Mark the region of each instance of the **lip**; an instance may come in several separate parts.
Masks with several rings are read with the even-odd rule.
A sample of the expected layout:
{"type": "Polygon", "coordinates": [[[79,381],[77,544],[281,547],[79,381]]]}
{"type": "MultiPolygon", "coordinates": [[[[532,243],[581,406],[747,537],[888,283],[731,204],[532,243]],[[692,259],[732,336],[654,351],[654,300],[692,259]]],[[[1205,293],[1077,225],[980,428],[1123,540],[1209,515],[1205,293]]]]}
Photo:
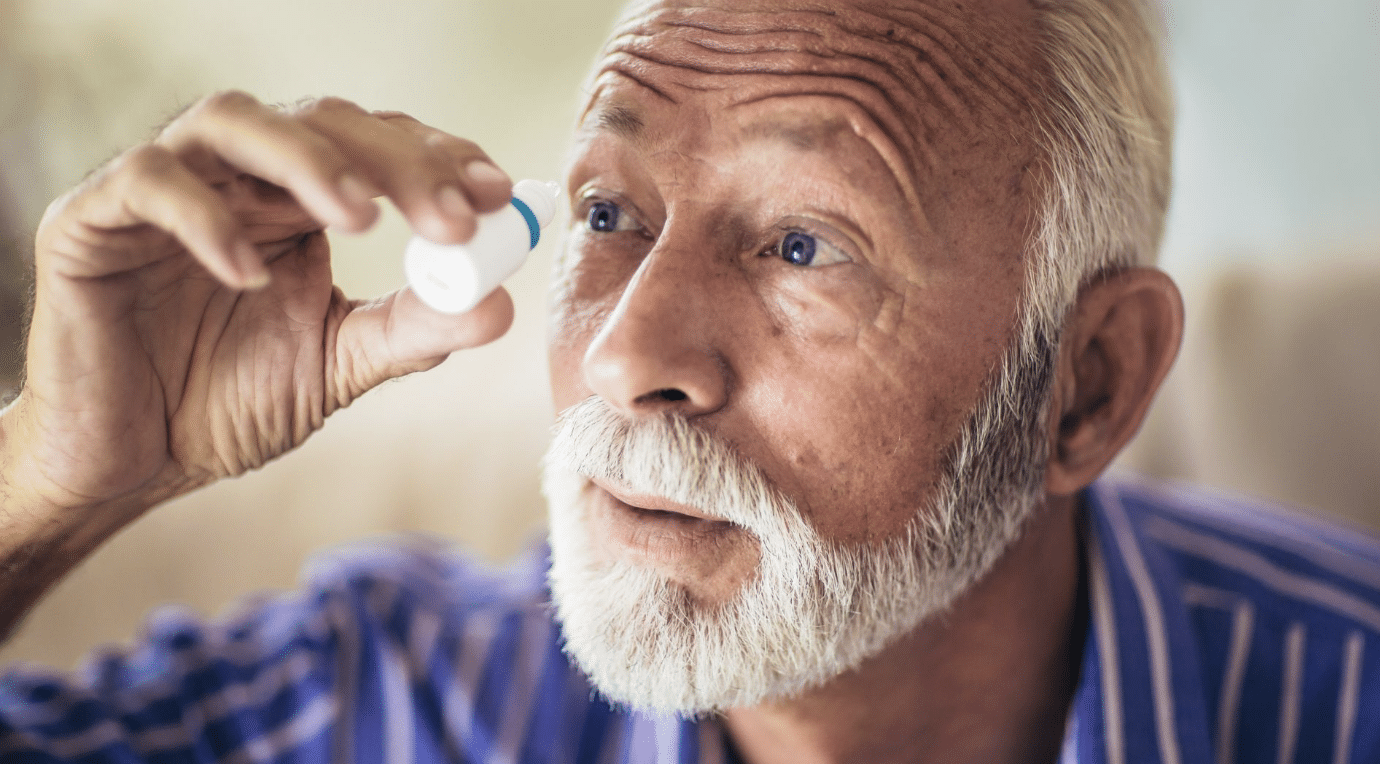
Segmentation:
{"type": "Polygon", "coordinates": [[[600,555],[608,559],[620,559],[640,567],[656,570],[669,579],[700,590],[726,576],[743,575],[744,560],[753,560],[753,539],[743,528],[690,507],[658,497],[638,494],[591,479],[589,483],[588,516],[589,530],[600,555]]]}
{"type": "Polygon", "coordinates": [[[714,523],[730,524],[725,519],[710,515],[690,506],[671,501],[663,497],[633,492],[611,484],[607,481],[596,478],[590,478],[591,483],[617,500],[634,510],[646,510],[683,515],[691,519],[714,523]]]}

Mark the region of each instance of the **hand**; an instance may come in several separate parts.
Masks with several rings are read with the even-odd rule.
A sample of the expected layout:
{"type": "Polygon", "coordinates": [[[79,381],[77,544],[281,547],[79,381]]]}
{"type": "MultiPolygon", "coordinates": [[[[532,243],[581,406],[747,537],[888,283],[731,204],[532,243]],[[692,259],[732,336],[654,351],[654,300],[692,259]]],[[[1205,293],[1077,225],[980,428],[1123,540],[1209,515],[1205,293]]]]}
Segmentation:
{"type": "Polygon", "coordinates": [[[465,316],[447,316],[429,310],[407,289],[368,302],[350,301],[332,284],[326,228],[362,232],[377,219],[376,195],[388,196],[418,233],[438,242],[463,243],[475,230],[476,214],[499,209],[510,197],[511,183],[476,146],[396,113],[370,113],[339,99],[316,100],[286,109],[265,106],[246,94],[231,92],[207,97],[172,122],[154,141],[127,151],[49,207],[36,236],[36,304],[28,343],[26,384],[16,403],[0,417],[1,476],[32,498],[62,508],[115,502],[146,507],[211,481],[253,469],[300,444],[333,412],[387,379],[437,365],[452,351],[497,339],[512,322],[512,301],[501,289],[465,316]]]}

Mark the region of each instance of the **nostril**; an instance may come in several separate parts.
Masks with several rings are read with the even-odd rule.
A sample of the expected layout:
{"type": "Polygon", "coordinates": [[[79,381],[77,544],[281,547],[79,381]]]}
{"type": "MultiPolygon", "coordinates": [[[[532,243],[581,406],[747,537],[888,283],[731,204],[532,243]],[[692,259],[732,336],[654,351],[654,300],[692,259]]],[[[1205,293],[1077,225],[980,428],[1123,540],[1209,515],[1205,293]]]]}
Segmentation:
{"type": "Polygon", "coordinates": [[[679,389],[670,388],[654,391],[648,395],[651,397],[666,401],[673,402],[683,401],[688,399],[688,395],[679,389]]]}

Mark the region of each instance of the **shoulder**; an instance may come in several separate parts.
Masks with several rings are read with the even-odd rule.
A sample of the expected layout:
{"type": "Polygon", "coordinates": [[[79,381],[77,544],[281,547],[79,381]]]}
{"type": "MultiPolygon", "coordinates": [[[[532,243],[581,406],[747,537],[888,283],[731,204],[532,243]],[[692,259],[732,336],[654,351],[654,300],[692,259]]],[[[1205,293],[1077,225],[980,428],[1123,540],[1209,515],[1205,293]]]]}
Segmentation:
{"type": "Polygon", "coordinates": [[[1089,506],[1113,529],[1135,537],[1141,546],[1168,561],[1177,580],[1193,598],[1202,599],[1202,588],[1223,587],[1295,616],[1315,615],[1337,627],[1352,627],[1380,635],[1380,539],[1366,531],[1299,511],[1236,495],[1121,476],[1098,481],[1089,491],[1089,506]]]}
{"type": "Polygon", "coordinates": [[[1138,582],[1129,598],[1156,599],[1176,667],[1195,679],[1176,685],[1179,693],[1201,694],[1201,709],[1216,745],[1241,761],[1284,760],[1281,750],[1293,750],[1301,760],[1361,761],[1380,750],[1380,542],[1372,534],[1295,510],[1239,496],[1118,476],[1098,481],[1088,490],[1087,505],[1100,553],[1138,582]]]}

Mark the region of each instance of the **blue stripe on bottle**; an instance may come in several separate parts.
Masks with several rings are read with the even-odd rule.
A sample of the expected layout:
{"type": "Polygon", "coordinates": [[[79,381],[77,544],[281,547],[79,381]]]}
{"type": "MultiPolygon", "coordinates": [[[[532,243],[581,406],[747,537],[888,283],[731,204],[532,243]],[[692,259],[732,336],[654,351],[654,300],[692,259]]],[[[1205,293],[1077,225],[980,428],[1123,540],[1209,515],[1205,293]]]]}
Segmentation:
{"type": "Polygon", "coordinates": [[[536,217],[531,208],[518,198],[514,197],[511,201],[512,205],[519,211],[527,223],[530,235],[530,248],[535,248],[539,241],[540,237],[540,226],[536,217]]]}

